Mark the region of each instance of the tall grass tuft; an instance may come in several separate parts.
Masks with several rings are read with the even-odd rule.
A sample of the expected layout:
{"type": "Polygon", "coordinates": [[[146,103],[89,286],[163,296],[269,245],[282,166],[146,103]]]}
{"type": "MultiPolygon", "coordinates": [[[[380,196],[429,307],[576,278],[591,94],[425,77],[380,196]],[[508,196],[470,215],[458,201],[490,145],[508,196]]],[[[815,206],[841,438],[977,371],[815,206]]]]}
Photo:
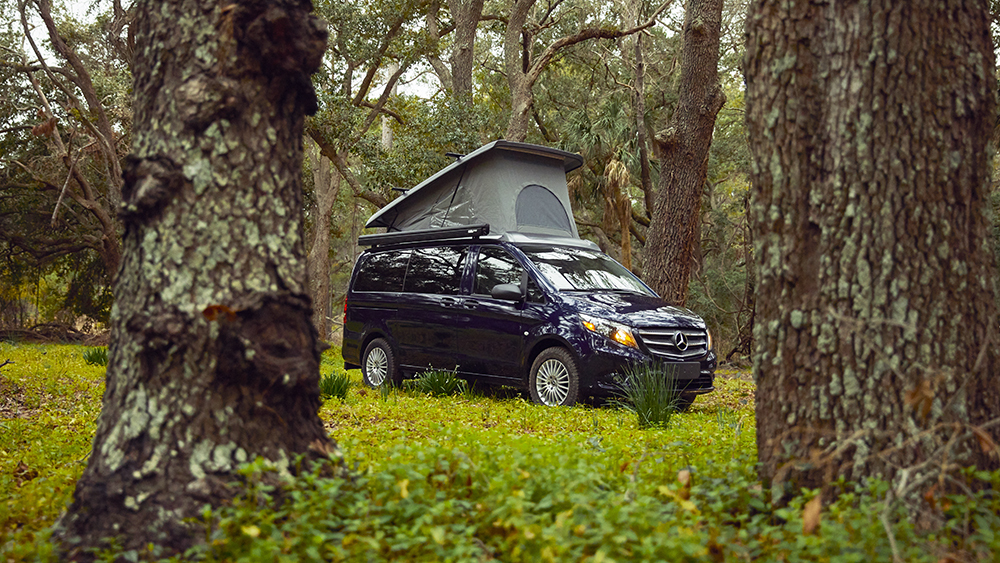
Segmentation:
{"type": "Polygon", "coordinates": [[[679,395],[674,384],[673,367],[649,364],[639,364],[626,369],[626,379],[620,390],[621,403],[636,414],[639,428],[662,427],[668,425],[673,414],[678,411],[679,395]]]}
{"type": "Polygon", "coordinates": [[[453,372],[442,370],[430,370],[421,374],[416,380],[416,388],[422,392],[435,396],[449,396],[458,393],[465,393],[468,384],[465,380],[460,378],[453,372]]]}
{"type": "Polygon", "coordinates": [[[108,352],[106,347],[88,348],[83,354],[83,358],[88,365],[108,366],[108,352]]]}
{"type": "Polygon", "coordinates": [[[343,373],[332,373],[322,377],[320,381],[320,396],[322,400],[327,400],[334,397],[344,400],[349,390],[351,383],[348,375],[343,373]]]}

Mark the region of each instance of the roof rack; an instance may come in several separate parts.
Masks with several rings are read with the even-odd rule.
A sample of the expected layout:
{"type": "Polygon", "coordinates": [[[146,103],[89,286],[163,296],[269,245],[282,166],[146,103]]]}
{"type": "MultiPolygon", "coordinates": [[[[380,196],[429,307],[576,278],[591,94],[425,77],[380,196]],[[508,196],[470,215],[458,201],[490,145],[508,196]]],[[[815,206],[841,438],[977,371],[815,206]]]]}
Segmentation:
{"type": "Polygon", "coordinates": [[[363,235],[358,238],[358,244],[362,246],[375,246],[424,241],[475,238],[490,234],[490,225],[484,224],[454,227],[392,232],[376,234],[363,235]]]}

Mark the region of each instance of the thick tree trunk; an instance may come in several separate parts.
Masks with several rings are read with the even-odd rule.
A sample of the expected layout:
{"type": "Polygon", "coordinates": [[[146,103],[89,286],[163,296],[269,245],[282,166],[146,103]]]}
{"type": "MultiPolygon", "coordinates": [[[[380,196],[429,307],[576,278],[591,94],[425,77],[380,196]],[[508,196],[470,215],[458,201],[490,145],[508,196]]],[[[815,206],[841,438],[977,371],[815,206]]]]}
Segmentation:
{"type": "Polygon", "coordinates": [[[124,254],[112,318],[112,339],[103,408],[87,468],[77,484],[69,511],[61,520],[55,536],[68,559],[87,559],[86,549],[114,537],[124,549],[139,549],[151,542],[177,553],[198,540],[186,518],[197,518],[205,504],[218,505],[230,497],[238,465],[262,455],[282,471],[290,470],[297,454],[320,459],[337,453],[317,417],[319,345],[311,322],[303,244],[301,174],[303,119],[316,105],[309,78],[321,61],[326,33],[308,1],[286,0],[265,3],[245,0],[224,4],[208,0],[174,0],[138,3],[133,152],[125,166],[124,254]]]}
{"type": "Polygon", "coordinates": [[[314,179],[316,202],[313,238],[308,255],[308,266],[310,293],[313,304],[313,324],[317,330],[320,338],[326,340],[330,338],[330,324],[327,316],[331,306],[330,281],[331,276],[330,243],[330,222],[332,209],[340,189],[340,176],[327,158],[323,157],[318,146],[311,142],[310,158],[315,162],[313,174],[314,179]]]}
{"type": "Polygon", "coordinates": [[[929,491],[951,464],[978,464],[980,468],[998,468],[995,443],[1000,441],[1000,398],[997,325],[984,207],[990,176],[986,149],[995,112],[994,60],[985,3],[965,0],[788,3],[780,0],[755,0],[751,6],[746,60],[748,124],[753,165],[755,255],[759,272],[754,368],[757,385],[757,443],[763,478],[775,492],[825,486],[839,475],[853,481],[876,475],[893,481],[895,496],[929,491]]]}
{"type": "Polygon", "coordinates": [[[700,242],[695,236],[700,218],[701,197],[707,174],[708,157],[716,116],[726,101],[718,82],[718,70],[722,0],[689,0],[685,17],[679,98],[677,108],[667,130],[656,136],[656,146],[661,165],[655,207],[645,248],[647,282],[669,303],[685,305],[695,249],[700,242]]]}

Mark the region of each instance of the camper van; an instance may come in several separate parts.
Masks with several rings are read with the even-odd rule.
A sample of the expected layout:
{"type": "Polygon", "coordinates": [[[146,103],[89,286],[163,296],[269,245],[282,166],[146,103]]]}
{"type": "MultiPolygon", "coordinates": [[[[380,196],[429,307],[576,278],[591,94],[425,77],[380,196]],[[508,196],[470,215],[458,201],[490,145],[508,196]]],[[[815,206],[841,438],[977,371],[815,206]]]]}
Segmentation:
{"type": "Polygon", "coordinates": [[[571,213],[565,174],[583,164],[579,155],[541,146],[497,140],[461,158],[374,214],[365,226],[385,228],[385,233],[361,236],[358,243],[369,248],[357,259],[345,300],[343,356],[347,369],[361,369],[365,384],[374,387],[396,383],[430,369],[453,370],[466,379],[526,389],[533,402],[546,405],[571,405],[588,396],[606,396],[620,392],[634,366],[655,364],[677,387],[683,409],[699,394],[712,391],[716,361],[709,330],[702,319],[689,310],[668,305],[641,280],[589,241],[579,238],[571,213]]]}

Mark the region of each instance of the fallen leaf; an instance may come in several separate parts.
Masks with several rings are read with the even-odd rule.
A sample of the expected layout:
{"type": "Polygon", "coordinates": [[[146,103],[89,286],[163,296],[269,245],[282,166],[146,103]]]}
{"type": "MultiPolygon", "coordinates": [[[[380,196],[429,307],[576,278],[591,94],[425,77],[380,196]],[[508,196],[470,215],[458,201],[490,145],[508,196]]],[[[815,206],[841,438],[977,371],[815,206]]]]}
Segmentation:
{"type": "Polygon", "coordinates": [[[685,469],[678,472],[677,479],[681,486],[681,487],[677,494],[681,499],[686,500],[690,499],[690,494],[692,481],[691,472],[685,469]]]}
{"type": "Polygon", "coordinates": [[[230,322],[234,322],[236,319],[236,312],[230,308],[224,305],[208,305],[202,312],[206,319],[210,321],[216,321],[222,314],[230,322]]]}
{"type": "Polygon", "coordinates": [[[806,535],[814,534],[818,528],[821,519],[822,499],[821,495],[818,495],[804,505],[803,512],[803,533],[806,535]]]}

